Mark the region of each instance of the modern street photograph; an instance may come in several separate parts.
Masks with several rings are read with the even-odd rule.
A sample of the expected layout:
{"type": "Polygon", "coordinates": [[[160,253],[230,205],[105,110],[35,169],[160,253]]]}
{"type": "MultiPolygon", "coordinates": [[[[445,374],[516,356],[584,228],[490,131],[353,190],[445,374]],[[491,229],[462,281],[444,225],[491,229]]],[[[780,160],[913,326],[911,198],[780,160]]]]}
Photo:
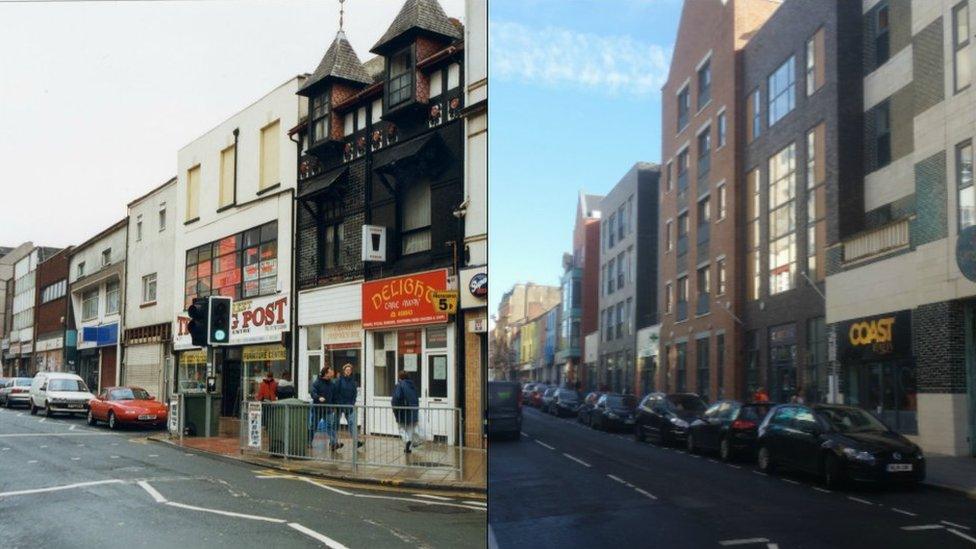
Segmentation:
{"type": "Polygon", "coordinates": [[[515,0],[491,2],[488,16],[492,94],[489,203],[491,272],[488,382],[488,547],[783,548],[963,548],[976,546],[976,187],[973,183],[973,139],[976,134],[974,15],[970,0],[515,0]]]}
{"type": "Polygon", "coordinates": [[[481,0],[0,0],[0,215],[0,548],[91,548],[483,548],[487,545],[488,243],[488,2],[481,0]]]}

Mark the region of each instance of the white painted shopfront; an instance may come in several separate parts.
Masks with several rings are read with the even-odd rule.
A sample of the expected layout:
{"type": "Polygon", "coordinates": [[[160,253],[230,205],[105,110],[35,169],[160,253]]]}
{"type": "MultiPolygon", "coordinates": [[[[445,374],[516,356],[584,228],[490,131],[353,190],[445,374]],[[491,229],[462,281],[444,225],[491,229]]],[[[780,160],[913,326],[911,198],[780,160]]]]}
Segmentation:
{"type": "Polygon", "coordinates": [[[339,370],[346,364],[351,364],[360,389],[357,398],[357,404],[365,404],[363,385],[363,331],[361,321],[362,282],[355,282],[342,284],[300,292],[298,296],[299,304],[298,313],[299,337],[298,398],[310,400],[309,388],[324,365],[330,365],[339,370]]]}

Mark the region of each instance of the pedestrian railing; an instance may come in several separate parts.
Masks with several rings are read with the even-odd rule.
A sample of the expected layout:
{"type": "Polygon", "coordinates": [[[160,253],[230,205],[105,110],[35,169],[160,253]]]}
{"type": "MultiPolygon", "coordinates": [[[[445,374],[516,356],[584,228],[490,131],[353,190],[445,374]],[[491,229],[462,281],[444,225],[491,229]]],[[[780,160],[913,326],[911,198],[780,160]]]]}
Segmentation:
{"type": "Polygon", "coordinates": [[[461,413],[459,408],[397,407],[377,405],[332,405],[289,402],[243,402],[242,409],[240,448],[246,454],[310,460],[340,464],[419,468],[462,471],[462,447],[463,443],[461,413]],[[411,444],[407,452],[407,440],[411,444]]]}

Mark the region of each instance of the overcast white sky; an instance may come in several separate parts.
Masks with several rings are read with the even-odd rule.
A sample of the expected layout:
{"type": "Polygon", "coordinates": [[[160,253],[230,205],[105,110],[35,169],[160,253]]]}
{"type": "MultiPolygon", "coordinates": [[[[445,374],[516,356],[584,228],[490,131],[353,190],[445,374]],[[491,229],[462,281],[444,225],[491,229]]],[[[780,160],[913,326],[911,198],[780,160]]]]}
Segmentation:
{"type": "MultiPolygon", "coordinates": [[[[125,216],[127,203],[175,175],[177,150],[297,73],[313,72],[338,28],[338,0],[195,0],[175,2],[123,2],[0,3],[0,148],[0,245],[14,246],[29,239],[38,245],[59,246],[78,244],[125,216]]],[[[364,62],[373,55],[367,51],[387,28],[403,4],[402,0],[346,0],[345,33],[364,62]]],[[[439,0],[449,16],[464,19],[464,0],[439,0]]]]}

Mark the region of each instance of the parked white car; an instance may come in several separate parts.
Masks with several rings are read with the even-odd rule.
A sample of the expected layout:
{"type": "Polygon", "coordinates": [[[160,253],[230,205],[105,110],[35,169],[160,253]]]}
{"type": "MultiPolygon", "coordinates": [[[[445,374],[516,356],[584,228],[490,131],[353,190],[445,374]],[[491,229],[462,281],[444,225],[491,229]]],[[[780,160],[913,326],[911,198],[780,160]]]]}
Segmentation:
{"type": "Polygon", "coordinates": [[[46,415],[50,417],[55,413],[81,414],[87,415],[90,400],[96,397],[89,390],[83,379],[74,374],[54,372],[39,372],[33,379],[30,391],[30,413],[35,416],[40,409],[44,409],[46,415]]]}

